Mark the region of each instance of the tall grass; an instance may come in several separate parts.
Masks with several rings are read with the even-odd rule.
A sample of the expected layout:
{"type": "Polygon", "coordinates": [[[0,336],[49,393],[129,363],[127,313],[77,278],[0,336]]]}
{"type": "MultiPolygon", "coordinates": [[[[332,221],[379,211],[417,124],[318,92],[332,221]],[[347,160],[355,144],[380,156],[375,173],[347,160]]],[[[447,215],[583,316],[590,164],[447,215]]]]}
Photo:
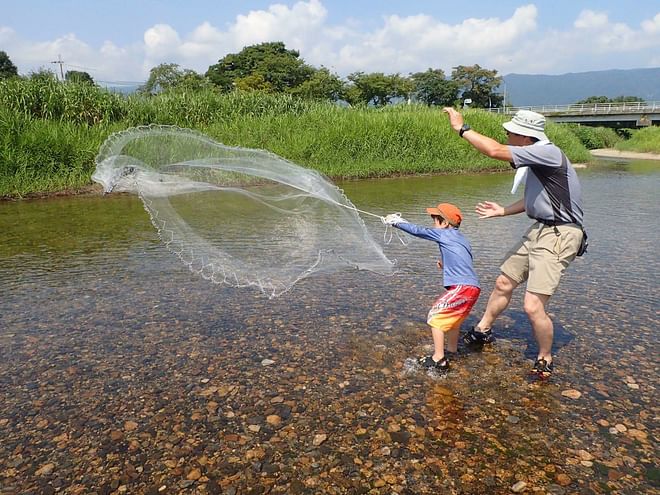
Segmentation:
{"type": "Polygon", "coordinates": [[[587,149],[613,148],[624,139],[613,130],[614,129],[603,127],[595,127],[576,124],[566,124],[567,127],[577,136],[587,149]]]}
{"type": "Polygon", "coordinates": [[[641,152],[660,153],[660,127],[652,126],[638,130],[633,131],[629,140],[619,142],[616,146],[617,149],[624,151],[634,151],[641,152]]]}
{"type": "Polygon", "coordinates": [[[90,183],[90,176],[93,170],[93,161],[99,147],[107,135],[120,127],[94,126],[82,125],[68,122],[34,119],[0,108],[0,197],[5,196],[19,197],[27,194],[51,192],[79,188],[90,183]]]}
{"type": "MultiPolygon", "coordinates": [[[[174,91],[151,97],[136,95],[124,97],[91,85],[58,83],[54,80],[0,80],[0,197],[81,187],[89,184],[97,150],[106,137],[113,132],[133,126],[155,123],[195,128],[226,144],[269,150],[301,165],[316,169],[333,178],[363,178],[402,174],[445,173],[507,169],[507,164],[486,158],[450,129],[447,117],[440,109],[414,105],[402,105],[383,108],[343,108],[328,102],[308,101],[287,95],[235,92],[223,95],[210,90],[194,92],[174,91]]],[[[548,135],[575,161],[588,161],[589,153],[570,128],[548,124],[548,135]]],[[[474,109],[466,112],[465,119],[478,131],[503,142],[506,137],[501,126],[503,117],[474,109]]]]}
{"type": "Polygon", "coordinates": [[[12,110],[26,117],[93,125],[119,121],[124,117],[125,105],[122,96],[105,90],[94,85],[81,83],[71,83],[63,84],[52,78],[41,78],[29,79],[13,78],[0,81],[0,108],[12,110]]]}

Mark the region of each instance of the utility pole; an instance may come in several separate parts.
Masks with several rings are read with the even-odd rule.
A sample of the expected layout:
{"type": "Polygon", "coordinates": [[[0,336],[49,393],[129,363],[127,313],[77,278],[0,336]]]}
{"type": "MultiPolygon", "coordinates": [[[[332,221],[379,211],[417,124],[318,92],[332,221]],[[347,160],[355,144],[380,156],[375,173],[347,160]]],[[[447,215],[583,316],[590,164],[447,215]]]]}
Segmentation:
{"type": "Polygon", "coordinates": [[[62,81],[64,81],[63,64],[65,63],[61,60],[61,55],[58,55],[58,60],[54,61],[52,61],[49,63],[55,64],[59,64],[60,68],[61,78],[62,81]]]}

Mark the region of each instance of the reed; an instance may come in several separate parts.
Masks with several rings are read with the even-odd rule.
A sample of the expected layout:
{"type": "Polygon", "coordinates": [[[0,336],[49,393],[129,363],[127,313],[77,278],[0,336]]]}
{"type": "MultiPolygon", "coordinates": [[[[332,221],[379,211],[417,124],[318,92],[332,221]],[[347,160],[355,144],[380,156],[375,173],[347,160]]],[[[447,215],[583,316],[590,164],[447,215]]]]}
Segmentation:
{"type": "Polygon", "coordinates": [[[616,133],[614,129],[603,127],[595,127],[576,124],[566,124],[573,134],[575,134],[585,147],[590,150],[594,149],[609,148],[613,148],[624,139],[616,133]]]}
{"type": "Polygon", "coordinates": [[[54,120],[82,124],[94,125],[119,121],[123,118],[125,110],[125,102],[122,96],[108,91],[91,84],[77,83],[62,83],[52,78],[37,78],[31,79],[13,78],[0,81],[0,108],[12,110],[25,116],[48,120],[54,120]]]}
{"type": "Polygon", "coordinates": [[[660,153],[660,127],[653,126],[633,131],[629,140],[619,142],[616,146],[617,150],[656,153],[660,153]]]}
{"type": "MultiPolygon", "coordinates": [[[[195,91],[174,91],[151,97],[136,95],[125,97],[91,85],[63,83],[47,79],[14,79],[0,81],[0,196],[15,196],[87,186],[94,168],[94,157],[103,140],[113,132],[133,126],[155,123],[194,128],[228,145],[266,149],[304,166],[316,169],[332,178],[362,178],[409,174],[452,173],[487,171],[507,169],[508,164],[489,159],[480,154],[450,129],[447,118],[440,109],[417,105],[394,105],[383,108],[346,108],[327,102],[309,101],[286,95],[238,92],[220,94],[211,90],[195,91]]],[[[575,161],[589,161],[589,153],[569,127],[548,123],[548,135],[575,161]]],[[[501,125],[505,117],[478,110],[467,110],[464,118],[478,131],[503,142],[505,135],[501,125]]]]}
{"type": "Polygon", "coordinates": [[[54,121],[28,118],[21,114],[0,108],[0,196],[18,197],[34,193],[55,192],[70,189],[76,189],[89,184],[95,156],[99,147],[107,135],[119,129],[100,125],[94,126],[83,125],[60,121],[54,121]]]}

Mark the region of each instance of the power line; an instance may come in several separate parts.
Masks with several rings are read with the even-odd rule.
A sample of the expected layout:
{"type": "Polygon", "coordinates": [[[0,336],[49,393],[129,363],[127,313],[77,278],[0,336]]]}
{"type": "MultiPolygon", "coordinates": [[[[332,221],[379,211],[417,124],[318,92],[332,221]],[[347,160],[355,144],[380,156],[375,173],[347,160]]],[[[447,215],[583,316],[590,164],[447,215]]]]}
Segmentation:
{"type": "Polygon", "coordinates": [[[98,69],[85,67],[71,64],[65,64],[68,66],[74,68],[91,71],[98,72],[98,69]]]}
{"type": "Polygon", "coordinates": [[[98,69],[81,66],[76,65],[67,63],[63,61],[61,55],[58,55],[58,59],[54,61],[50,61],[49,63],[59,65],[61,78],[63,81],[65,78],[63,68],[66,64],[67,67],[85,70],[96,72],[98,72],[98,69]]]}
{"type": "Polygon", "coordinates": [[[98,83],[101,83],[109,85],[124,85],[126,86],[141,85],[145,84],[145,81],[113,81],[97,80],[98,83]]]}
{"type": "Polygon", "coordinates": [[[64,76],[63,69],[64,62],[61,59],[61,55],[58,55],[58,60],[49,62],[52,64],[59,64],[60,67],[61,79],[64,80],[64,76]]]}

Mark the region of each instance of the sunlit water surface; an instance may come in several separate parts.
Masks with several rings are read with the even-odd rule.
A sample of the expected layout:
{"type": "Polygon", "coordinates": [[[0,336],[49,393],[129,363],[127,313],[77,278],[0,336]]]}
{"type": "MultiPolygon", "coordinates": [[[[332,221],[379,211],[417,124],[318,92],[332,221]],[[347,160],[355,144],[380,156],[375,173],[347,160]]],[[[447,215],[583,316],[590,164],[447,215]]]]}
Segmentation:
{"type": "MultiPolygon", "coordinates": [[[[399,273],[390,277],[352,270],[308,278],[279,298],[269,300],[255,290],[214,285],[191,274],[160,242],[137,196],[111,195],[0,203],[0,392],[13,399],[0,406],[0,420],[15,418],[27,410],[40,378],[76,363],[94,376],[91,354],[97,362],[107,359],[132,369],[121,357],[146,354],[138,369],[162,360],[174,365],[179,361],[162,357],[147,345],[150,325],[158,326],[162,349],[187,348],[192,337],[203,350],[206,338],[222,354],[226,342],[246,341],[232,356],[225,356],[238,373],[252,369],[264,357],[293,361],[298,352],[322,356],[324,347],[332,359],[318,358],[317,374],[346,367],[341,373],[350,378],[351,370],[343,356],[359,351],[372,360],[384,347],[392,349],[388,364],[397,369],[431,342],[424,325],[426,311],[440,287],[435,244],[411,238],[406,247],[394,239],[384,252],[399,263],[399,273]],[[30,338],[43,343],[40,351],[29,351],[30,338]],[[289,354],[289,343],[298,350],[289,354]]],[[[631,417],[633,423],[645,425],[657,385],[658,324],[660,261],[658,257],[660,162],[638,162],[630,164],[606,163],[578,171],[584,190],[585,218],[590,240],[589,253],[572,264],[549,308],[555,322],[557,375],[551,399],[556,402],[564,389],[579,389],[590,402],[564,408],[554,419],[559,430],[571,431],[596,409],[631,417]]],[[[375,180],[341,183],[346,194],[358,208],[379,214],[398,212],[412,222],[429,223],[423,209],[439,202],[454,202],[466,213],[461,229],[471,241],[484,292],[466,326],[473,324],[482,312],[502,257],[530,222],[524,215],[479,221],[473,207],[481,199],[510,203],[510,174],[495,174],[375,180]]],[[[523,376],[536,349],[518,292],[495,328],[504,360],[484,361],[467,355],[464,370],[444,382],[468,405],[480,406],[490,393],[479,385],[478,376],[523,376]]],[[[527,394],[522,384],[497,390],[506,403],[527,394]]],[[[383,225],[368,216],[363,217],[375,239],[383,239],[383,225]]],[[[652,485],[643,469],[633,470],[641,480],[632,485],[644,490],[652,485]]],[[[431,378],[420,375],[401,387],[426,386],[431,378]]],[[[108,384],[98,377],[104,393],[131,385],[108,384]]],[[[584,476],[605,480],[608,474],[590,472],[584,476]]],[[[142,378],[162,381],[167,371],[162,375],[142,378]]],[[[75,400],[64,396],[61,407],[75,400]]]]}

